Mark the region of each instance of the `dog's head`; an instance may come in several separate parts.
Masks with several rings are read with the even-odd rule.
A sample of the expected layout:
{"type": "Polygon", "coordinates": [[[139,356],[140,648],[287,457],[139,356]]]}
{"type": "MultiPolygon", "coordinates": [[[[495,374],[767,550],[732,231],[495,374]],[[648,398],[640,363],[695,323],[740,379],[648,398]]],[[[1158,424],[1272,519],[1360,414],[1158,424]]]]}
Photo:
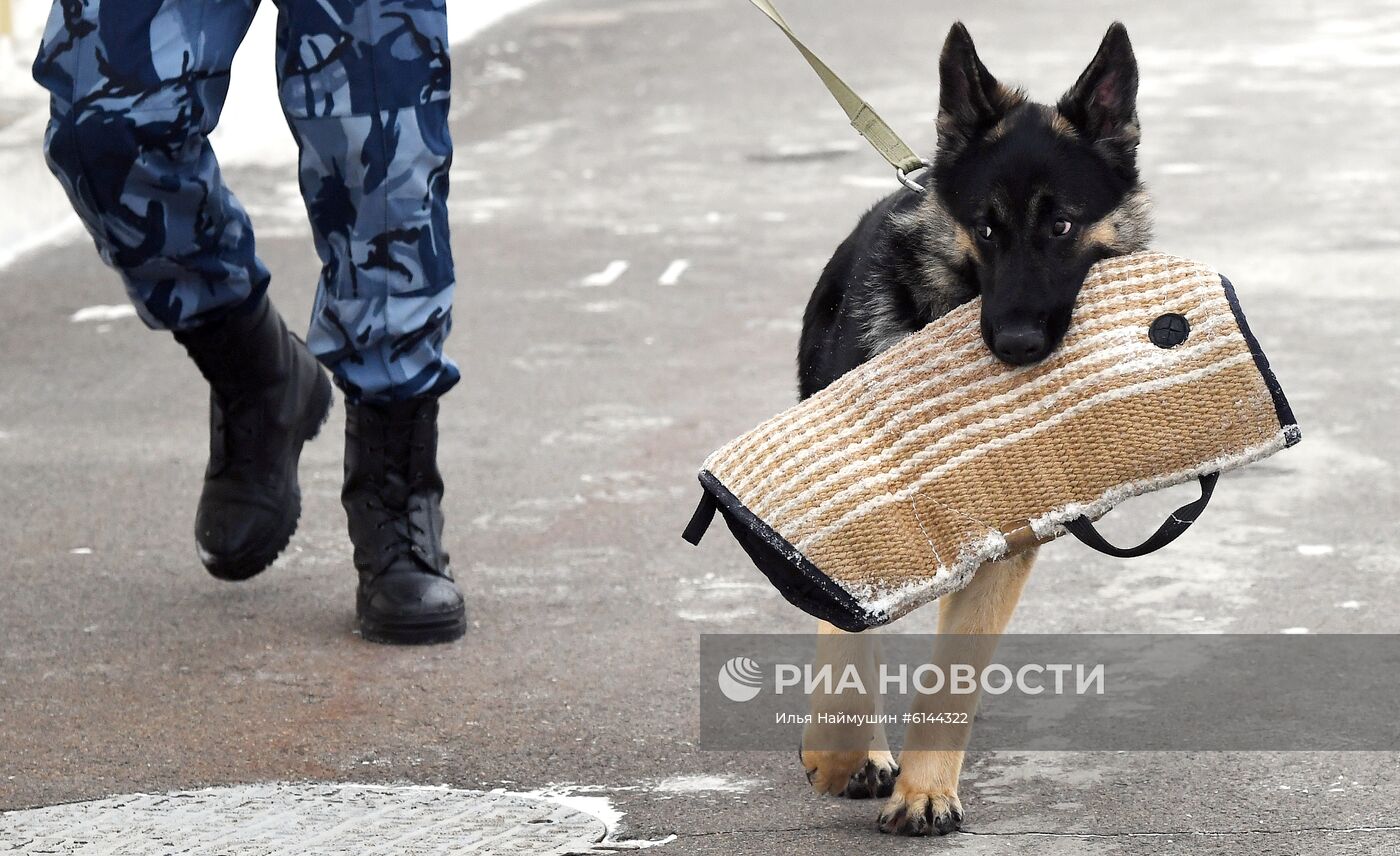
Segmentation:
{"type": "Polygon", "coordinates": [[[1020,365],[1043,360],[1059,344],[1069,325],[1075,301],[1089,268],[1100,259],[1145,249],[1150,235],[1149,206],[1135,166],[1139,129],[1136,113],[1137,66],[1126,29],[1117,22],[1110,27],[1095,57],[1072,88],[1053,106],[1032,103],[1021,92],[1001,85],[981,62],[967,29],[960,22],[950,29],[940,60],[939,148],[934,169],[934,189],[959,229],[959,243],[982,296],[981,329],[988,347],[1003,361],[1020,365]]]}

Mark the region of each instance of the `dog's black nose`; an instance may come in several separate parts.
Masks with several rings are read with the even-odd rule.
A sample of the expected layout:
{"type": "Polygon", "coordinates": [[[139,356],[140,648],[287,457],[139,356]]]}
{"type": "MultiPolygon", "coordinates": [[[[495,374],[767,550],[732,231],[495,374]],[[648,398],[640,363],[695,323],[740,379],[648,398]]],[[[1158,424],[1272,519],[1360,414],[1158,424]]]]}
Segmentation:
{"type": "Polygon", "coordinates": [[[994,336],[993,352],[1000,360],[1013,365],[1026,365],[1043,359],[1050,353],[1049,338],[1040,326],[1022,326],[998,330],[994,336]]]}

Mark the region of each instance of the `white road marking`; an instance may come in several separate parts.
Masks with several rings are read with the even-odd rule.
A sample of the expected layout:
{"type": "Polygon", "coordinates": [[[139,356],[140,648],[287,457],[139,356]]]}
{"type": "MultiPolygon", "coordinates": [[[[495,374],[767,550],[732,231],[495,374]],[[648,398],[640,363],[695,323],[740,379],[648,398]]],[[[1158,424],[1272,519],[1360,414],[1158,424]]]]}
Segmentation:
{"type": "Polygon", "coordinates": [[[135,317],[137,313],[135,307],[129,304],[119,305],[97,305],[83,308],[75,312],[70,318],[71,323],[81,323],[97,321],[109,321],[131,317],[135,317]]]}
{"type": "Polygon", "coordinates": [[[1183,162],[1161,164],[1159,168],[1159,173],[1163,175],[1198,175],[1207,171],[1205,166],[1199,163],[1183,162]]]}
{"type": "Polygon", "coordinates": [[[1230,111],[1222,105],[1203,104],[1185,108],[1181,114],[1190,118],[1217,118],[1228,115],[1230,111]]]}
{"type": "Polygon", "coordinates": [[[581,285],[588,287],[605,287],[614,284],[629,268],[629,262],[625,260],[612,260],[604,270],[589,275],[583,278],[581,285]]]}
{"type": "Polygon", "coordinates": [[[1297,626],[1299,627],[1291,627],[1283,629],[1281,632],[1287,635],[1305,635],[1311,632],[1307,627],[1297,626]]]}
{"type": "Polygon", "coordinates": [[[658,284],[662,286],[674,286],[678,284],[681,277],[691,266],[691,262],[686,259],[674,259],[662,274],[658,280],[658,284]]]}
{"type": "Polygon", "coordinates": [[[1328,555],[1333,553],[1334,549],[1331,545],[1317,544],[1301,544],[1297,546],[1297,552],[1303,556],[1314,557],[1328,555]]]}
{"type": "Polygon", "coordinates": [[[712,623],[727,624],[745,618],[757,615],[757,610],[752,607],[741,606],[726,610],[709,612],[680,609],[676,613],[676,617],[684,621],[695,623],[712,623]]]}
{"type": "Polygon", "coordinates": [[[889,190],[897,186],[896,178],[890,177],[859,175],[845,175],[839,180],[845,185],[858,188],[867,189],[889,190]]]}

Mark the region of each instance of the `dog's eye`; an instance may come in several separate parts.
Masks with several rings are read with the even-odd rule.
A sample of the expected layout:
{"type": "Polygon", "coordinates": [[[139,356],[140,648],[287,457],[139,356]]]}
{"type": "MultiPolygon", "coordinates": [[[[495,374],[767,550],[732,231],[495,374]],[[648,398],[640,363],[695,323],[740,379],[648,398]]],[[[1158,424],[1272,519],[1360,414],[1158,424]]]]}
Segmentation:
{"type": "Polygon", "coordinates": [[[976,227],[976,233],[979,238],[984,241],[988,241],[992,240],[993,234],[991,226],[988,224],[983,223],[976,227]]]}
{"type": "Polygon", "coordinates": [[[1052,226],[1052,234],[1056,237],[1063,237],[1068,235],[1073,228],[1073,224],[1069,221],[1065,219],[1057,219],[1052,226]]]}

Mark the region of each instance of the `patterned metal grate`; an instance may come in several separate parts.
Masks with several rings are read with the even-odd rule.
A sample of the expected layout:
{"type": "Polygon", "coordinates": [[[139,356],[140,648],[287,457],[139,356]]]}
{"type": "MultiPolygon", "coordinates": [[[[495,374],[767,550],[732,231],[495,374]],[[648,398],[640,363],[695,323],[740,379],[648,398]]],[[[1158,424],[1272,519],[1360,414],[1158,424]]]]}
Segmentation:
{"type": "Polygon", "coordinates": [[[268,784],[153,795],[141,794],[0,814],[0,854],[82,854],[86,856],[197,856],[228,854],[247,856],[362,856],[411,853],[417,856],[447,856],[451,854],[564,854],[587,851],[607,834],[604,823],[591,815],[547,801],[516,795],[422,787],[268,784]]]}

